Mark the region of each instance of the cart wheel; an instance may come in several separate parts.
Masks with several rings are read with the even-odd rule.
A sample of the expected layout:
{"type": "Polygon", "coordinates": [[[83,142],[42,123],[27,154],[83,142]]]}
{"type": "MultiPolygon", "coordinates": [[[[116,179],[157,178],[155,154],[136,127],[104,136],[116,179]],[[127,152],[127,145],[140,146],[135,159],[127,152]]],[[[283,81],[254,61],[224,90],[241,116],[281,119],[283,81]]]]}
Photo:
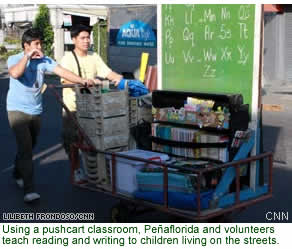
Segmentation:
{"type": "Polygon", "coordinates": [[[213,223],[232,223],[232,217],[231,213],[225,213],[227,214],[223,214],[215,217],[208,220],[208,222],[213,223]]]}
{"type": "Polygon", "coordinates": [[[111,208],[111,218],[112,222],[120,223],[123,222],[127,222],[129,219],[130,214],[129,210],[127,206],[121,203],[120,203],[111,208]]]}

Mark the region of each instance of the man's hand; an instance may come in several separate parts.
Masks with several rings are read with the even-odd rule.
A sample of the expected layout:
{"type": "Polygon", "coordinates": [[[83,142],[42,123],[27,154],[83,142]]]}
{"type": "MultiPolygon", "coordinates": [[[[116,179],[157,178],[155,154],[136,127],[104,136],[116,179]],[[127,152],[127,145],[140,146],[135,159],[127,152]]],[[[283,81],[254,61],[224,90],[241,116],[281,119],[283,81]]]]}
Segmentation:
{"type": "Polygon", "coordinates": [[[82,82],[83,85],[86,86],[91,86],[99,84],[103,84],[102,83],[100,80],[96,79],[83,79],[82,82]]]}
{"type": "Polygon", "coordinates": [[[123,77],[122,75],[115,73],[117,72],[112,71],[107,75],[106,79],[107,77],[110,81],[114,82],[114,85],[117,86],[123,77]]]}
{"type": "Polygon", "coordinates": [[[115,87],[118,85],[122,78],[123,77],[118,77],[120,78],[114,79],[111,81],[114,83],[115,87]]]}
{"type": "Polygon", "coordinates": [[[103,84],[102,83],[102,81],[98,79],[95,79],[93,80],[95,85],[103,84]]]}
{"type": "Polygon", "coordinates": [[[30,59],[40,59],[44,57],[44,55],[42,51],[40,50],[35,48],[36,49],[32,49],[30,52],[26,53],[27,58],[30,59]]]}
{"type": "Polygon", "coordinates": [[[27,52],[18,63],[10,67],[8,70],[10,76],[16,79],[23,75],[24,71],[26,70],[26,66],[27,64],[30,59],[39,59],[44,57],[44,55],[42,51],[38,49],[35,48],[27,52]]]}
{"type": "Polygon", "coordinates": [[[95,84],[94,80],[90,79],[82,79],[82,82],[81,82],[85,87],[90,86],[96,85],[95,84]]]}

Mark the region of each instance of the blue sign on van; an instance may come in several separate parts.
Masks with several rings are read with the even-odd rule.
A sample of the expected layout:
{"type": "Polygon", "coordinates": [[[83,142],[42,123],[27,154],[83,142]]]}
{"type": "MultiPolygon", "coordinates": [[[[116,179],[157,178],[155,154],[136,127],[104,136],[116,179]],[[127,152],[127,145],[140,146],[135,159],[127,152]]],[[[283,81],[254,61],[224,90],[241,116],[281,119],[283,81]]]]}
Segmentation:
{"type": "Polygon", "coordinates": [[[117,36],[116,37],[116,45],[118,46],[133,47],[149,47],[154,48],[157,46],[157,42],[156,36],[152,29],[150,25],[141,21],[137,20],[133,20],[123,25],[122,25],[118,32],[117,36]]]}

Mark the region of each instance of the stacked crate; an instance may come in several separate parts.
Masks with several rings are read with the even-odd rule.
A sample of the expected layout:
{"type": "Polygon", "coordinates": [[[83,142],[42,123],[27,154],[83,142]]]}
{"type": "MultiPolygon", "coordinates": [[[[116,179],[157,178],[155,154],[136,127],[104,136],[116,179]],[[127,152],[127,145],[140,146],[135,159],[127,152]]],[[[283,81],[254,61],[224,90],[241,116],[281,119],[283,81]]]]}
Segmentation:
{"type": "MultiPolygon", "coordinates": [[[[93,87],[84,89],[76,88],[76,94],[77,116],[78,122],[97,149],[105,151],[123,151],[128,150],[129,138],[129,108],[128,91],[123,91],[113,90],[103,93],[101,86],[98,85],[93,87]]],[[[106,162],[105,155],[100,153],[96,154],[92,153],[83,153],[85,164],[85,170],[88,177],[88,181],[94,184],[101,185],[109,185],[110,182],[108,169],[106,166],[106,162]]]]}

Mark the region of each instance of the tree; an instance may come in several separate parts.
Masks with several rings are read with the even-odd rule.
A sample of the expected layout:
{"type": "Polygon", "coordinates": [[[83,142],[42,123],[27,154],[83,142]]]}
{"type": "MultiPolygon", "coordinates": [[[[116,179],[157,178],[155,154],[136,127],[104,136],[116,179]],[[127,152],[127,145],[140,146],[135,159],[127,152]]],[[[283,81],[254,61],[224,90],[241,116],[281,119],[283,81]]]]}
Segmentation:
{"type": "Polygon", "coordinates": [[[33,24],[33,28],[36,28],[43,32],[43,50],[46,55],[50,57],[53,57],[53,51],[52,47],[54,40],[54,34],[52,26],[50,23],[50,16],[49,9],[45,4],[41,4],[39,7],[39,11],[33,24]]]}
{"type": "Polygon", "coordinates": [[[108,41],[107,22],[106,20],[98,20],[100,21],[95,24],[94,23],[93,29],[94,51],[98,53],[100,53],[99,54],[105,63],[107,63],[108,58],[107,57],[108,41]]]}

